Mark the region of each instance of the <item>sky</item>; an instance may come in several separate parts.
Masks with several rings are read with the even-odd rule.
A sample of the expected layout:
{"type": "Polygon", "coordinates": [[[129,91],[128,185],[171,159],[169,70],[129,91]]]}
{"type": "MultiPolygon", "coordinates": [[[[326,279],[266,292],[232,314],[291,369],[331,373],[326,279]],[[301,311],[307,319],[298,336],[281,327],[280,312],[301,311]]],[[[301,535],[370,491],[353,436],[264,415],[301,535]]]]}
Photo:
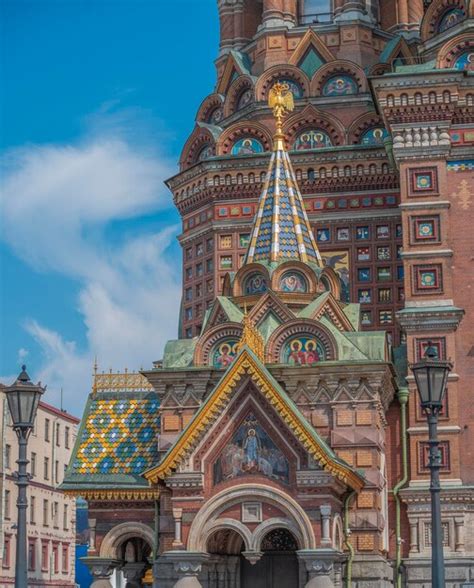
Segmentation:
{"type": "Polygon", "coordinates": [[[181,148],[193,128],[195,115],[202,100],[213,91],[218,43],[217,0],[0,0],[0,175],[1,203],[0,236],[0,383],[12,384],[24,362],[32,379],[49,386],[43,400],[59,406],[62,391],[63,407],[80,417],[91,386],[91,374],[96,356],[100,370],[136,370],[161,357],[166,340],[177,337],[181,271],[180,252],[176,237],[180,230],[179,218],[164,180],[176,173],[181,148]]]}

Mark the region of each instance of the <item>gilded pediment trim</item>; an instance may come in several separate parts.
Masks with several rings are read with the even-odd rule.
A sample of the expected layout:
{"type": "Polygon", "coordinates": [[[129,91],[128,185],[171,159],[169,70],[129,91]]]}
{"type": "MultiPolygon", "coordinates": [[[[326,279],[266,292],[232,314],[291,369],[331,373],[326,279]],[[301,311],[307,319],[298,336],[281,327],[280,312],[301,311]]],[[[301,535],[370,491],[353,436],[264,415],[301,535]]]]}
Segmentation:
{"type": "Polygon", "coordinates": [[[364,479],[347,464],[335,456],[329,447],[320,439],[315,431],[264,366],[246,346],[241,352],[215,389],[172,447],[164,457],[161,463],[143,474],[149,482],[155,484],[167,477],[189,454],[199,441],[206,430],[219,416],[234,390],[244,376],[249,376],[258,389],[271,404],[295,436],[312,457],[318,461],[324,469],[356,491],[360,490],[364,484],[364,479]]]}

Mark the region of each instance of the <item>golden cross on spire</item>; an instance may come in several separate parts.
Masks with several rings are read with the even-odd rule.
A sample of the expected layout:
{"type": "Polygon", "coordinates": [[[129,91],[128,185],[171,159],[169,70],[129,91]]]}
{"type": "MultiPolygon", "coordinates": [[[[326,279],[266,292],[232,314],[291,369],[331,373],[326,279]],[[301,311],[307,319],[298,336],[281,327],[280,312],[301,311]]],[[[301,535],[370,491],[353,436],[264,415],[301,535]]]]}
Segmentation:
{"type": "Polygon", "coordinates": [[[269,106],[272,110],[276,125],[276,131],[274,137],[273,150],[284,149],[284,137],[282,129],[283,119],[286,114],[294,110],[294,102],[293,95],[288,84],[286,83],[277,82],[270,88],[268,102],[269,106]]]}

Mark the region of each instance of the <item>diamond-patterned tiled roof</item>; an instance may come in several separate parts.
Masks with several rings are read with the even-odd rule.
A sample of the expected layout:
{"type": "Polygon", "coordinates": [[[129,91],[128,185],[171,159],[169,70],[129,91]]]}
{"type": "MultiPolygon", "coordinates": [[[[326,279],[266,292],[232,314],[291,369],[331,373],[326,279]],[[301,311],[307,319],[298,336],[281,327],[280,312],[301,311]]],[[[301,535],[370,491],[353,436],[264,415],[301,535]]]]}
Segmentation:
{"type": "Polygon", "coordinates": [[[321,266],[321,258],[311,229],[288,153],[280,141],[278,147],[272,153],[264,187],[262,192],[247,254],[246,263],[259,262],[282,262],[290,260],[296,260],[321,266]]]}
{"type": "Polygon", "coordinates": [[[81,484],[108,486],[121,486],[141,484],[146,486],[146,481],[141,477],[142,472],[156,464],[158,460],[157,437],[159,422],[158,410],[159,402],[154,392],[113,392],[91,395],[87,404],[75,448],[65,477],[64,488],[80,480],[81,484]]]}

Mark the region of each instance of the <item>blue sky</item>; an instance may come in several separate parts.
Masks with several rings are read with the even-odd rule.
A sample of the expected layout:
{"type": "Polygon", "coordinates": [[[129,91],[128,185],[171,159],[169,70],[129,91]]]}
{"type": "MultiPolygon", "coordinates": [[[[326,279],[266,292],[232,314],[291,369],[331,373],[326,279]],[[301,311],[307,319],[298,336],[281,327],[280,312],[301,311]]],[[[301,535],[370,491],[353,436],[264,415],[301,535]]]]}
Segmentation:
{"type": "Polygon", "coordinates": [[[174,173],[182,145],[193,128],[194,117],[201,100],[213,90],[218,42],[218,24],[216,0],[53,0],[1,0],[1,133],[2,222],[0,235],[2,332],[0,380],[9,384],[24,360],[32,377],[48,384],[47,402],[58,403],[60,387],[64,388],[65,407],[79,414],[89,389],[93,359],[97,355],[101,369],[137,369],[160,357],[165,340],[176,336],[181,261],[175,237],[179,230],[179,218],[162,181],[174,173]]]}

